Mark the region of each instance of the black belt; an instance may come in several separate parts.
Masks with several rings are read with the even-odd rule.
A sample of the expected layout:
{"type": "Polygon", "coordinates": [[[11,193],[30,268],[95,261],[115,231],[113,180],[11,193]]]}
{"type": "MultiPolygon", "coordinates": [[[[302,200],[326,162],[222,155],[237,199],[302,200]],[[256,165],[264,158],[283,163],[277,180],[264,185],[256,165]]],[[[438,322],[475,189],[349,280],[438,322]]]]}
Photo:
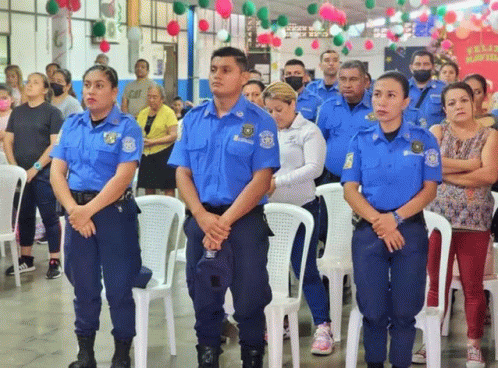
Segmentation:
{"type": "MultiPolygon", "coordinates": [[[[352,222],[354,227],[359,227],[367,225],[371,225],[372,224],[358,215],[354,213],[353,212],[352,222]]],[[[425,222],[423,214],[423,212],[420,212],[410,217],[403,220],[403,223],[415,223],[413,222],[423,223],[425,222]]],[[[384,212],[380,211],[382,213],[386,213],[391,212],[393,211],[388,211],[384,212]]]]}
{"type": "MultiPolygon", "coordinates": [[[[202,204],[206,211],[213,213],[220,216],[223,215],[226,210],[232,206],[230,205],[213,206],[207,203],[202,204]]],[[[264,213],[264,209],[263,205],[256,205],[250,212],[264,213]]],[[[186,215],[188,216],[192,216],[191,210],[187,209],[186,210],[186,215]]]]}
{"type": "MultiPolygon", "coordinates": [[[[95,198],[100,192],[96,191],[75,191],[71,190],[71,194],[72,196],[75,200],[78,205],[84,205],[86,204],[95,198]]],[[[131,188],[127,188],[123,194],[115,203],[132,199],[133,197],[133,192],[131,188]]]]}

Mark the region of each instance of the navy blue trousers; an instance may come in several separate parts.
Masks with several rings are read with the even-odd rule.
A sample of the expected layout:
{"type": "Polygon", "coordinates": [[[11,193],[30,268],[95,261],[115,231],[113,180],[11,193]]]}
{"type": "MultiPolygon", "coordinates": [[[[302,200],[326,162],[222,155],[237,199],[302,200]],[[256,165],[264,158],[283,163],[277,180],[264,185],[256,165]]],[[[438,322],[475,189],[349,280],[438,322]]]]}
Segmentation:
{"type": "Polygon", "coordinates": [[[378,238],[370,225],[361,225],[354,230],[352,242],[352,252],[354,272],[354,279],[357,289],[357,299],[359,310],[363,315],[365,357],[366,363],[380,363],[386,361],[387,339],[388,330],[391,337],[390,352],[389,356],[391,364],[397,367],[404,368],[411,366],[412,351],[415,338],[415,317],[423,307],[425,292],[428,249],[428,238],[425,224],[421,222],[402,223],[398,228],[405,240],[406,244],[402,249],[390,254],[383,240],[378,238]]]}
{"type": "Polygon", "coordinates": [[[138,274],[141,266],[140,249],[138,239],[137,207],[134,200],[123,201],[120,205],[110,205],[95,214],[92,219],[96,227],[96,235],[86,239],[73,229],[70,224],[66,222],[65,251],[65,272],[74,289],[75,294],[74,305],[76,317],[75,326],[75,331],[77,335],[87,336],[95,333],[99,328],[99,317],[101,310],[101,296],[102,286],[101,279],[103,275],[113,328],[112,333],[117,340],[127,340],[135,336],[135,305],[132,295],[132,285],[138,274]]]}
{"type": "Polygon", "coordinates": [[[187,257],[186,274],[189,293],[193,301],[196,319],[195,328],[199,344],[216,347],[220,345],[220,339],[224,314],[223,306],[227,287],[231,288],[235,311],[234,318],[238,323],[240,345],[245,348],[264,350],[264,335],[265,321],[264,308],[271,302],[271,293],[268,274],[266,267],[269,243],[268,238],[270,231],[263,214],[253,211],[244,216],[233,224],[229,237],[223,244],[221,250],[217,252],[217,267],[222,269],[220,276],[222,280],[217,284],[210,287],[210,279],[204,280],[212,277],[207,268],[201,266],[201,259],[205,267],[204,251],[202,241],[205,235],[193,216],[188,217],[184,227],[187,238],[186,259],[187,257]],[[228,283],[222,278],[229,278],[228,283]]]}

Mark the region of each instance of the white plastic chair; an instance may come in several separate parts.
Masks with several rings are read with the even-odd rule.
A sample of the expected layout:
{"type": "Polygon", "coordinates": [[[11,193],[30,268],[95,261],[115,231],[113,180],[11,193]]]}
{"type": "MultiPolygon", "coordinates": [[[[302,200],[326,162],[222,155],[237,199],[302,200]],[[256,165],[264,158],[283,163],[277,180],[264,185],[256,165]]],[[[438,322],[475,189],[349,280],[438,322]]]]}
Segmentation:
{"type": "MultiPolygon", "coordinates": [[[[427,368],[439,368],[441,365],[441,324],[444,317],[445,301],[446,296],[444,290],[445,290],[446,276],[439,277],[439,288],[438,303],[438,307],[431,307],[425,306],[422,310],[416,317],[416,327],[422,329],[427,351],[427,368]]],[[[450,223],[442,216],[429,211],[424,211],[424,214],[429,236],[435,228],[440,231],[442,236],[442,245],[439,275],[446,275],[452,232],[450,223]]],[[[357,366],[358,347],[360,334],[360,330],[362,326],[362,315],[357,306],[351,311],[349,323],[346,357],[346,368],[353,368],[357,366]]]]}
{"type": "Polygon", "coordinates": [[[265,213],[270,227],[274,235],[268,239],[270,243],[267,266],[272,294],[272,301],[265,309],[267,324],[269,359],[269,368],[282,368],[283,332],[283,324],[284,316],[288,314],[291,337],[293,368],[300,367],[299,346],[298,313],[301,303],[303,278],[314,222],[312,215],[303,208],[289,204],[271,203],[265,205],[265,213]],[[289,292],[289,268],[292,248],[296,234],[301,223],[305,226],[305,235],[302,259],[301,260],[300,277],[297,297],[290,297],[289,292]]]}
{"type": "Polygon", "coordinates": [[[319,186],[316,190],[316,195],[324,198],[327,209],[328,217],[328,224],[327,235],[324,254],[321,258],[317,259],[317,266],[321,276],[327,277],[329,281],[329,297],[331,324],[331,330],[333,335],[334,341],[339,342],[341,339],[341,330],[343,299],[343,280],[346,275],[351,277],[353,273],[352,257],[351,252],[351,244],[353,228],[352,223],[352,210],[348,204],[344,199],[344,192],[341,183],[332,183],[319,186]]]}
{"type": "MultiPolygon", "coordinates": [[[[21,286],[18,255],[18,251],[15,232],[18,224],[19,208],[27,178],[26,171],[20,167],[11,165],[0,165],[0,240],[3,249],[4,242],[8,241],[10,245],[15,277],[15,283],[17,287],[21,286]],[[18,208],[15,215],[14,228],[12,222],[14,211],[14,198],[20,181],[19,199],[18,208]]],[[[3,255],[5,254],[3,250],[3,255]]]]}
{"type": "Polygon", "coordinates": [[[162,298],[165,304],[165,314],[171,355],[176,355],[176,348],[175,331],[172,298],[172,290],[176,253],[180,231],[185,217],[185,208],[182,202],[175,198],[161,195],[149,195],[136,198],[136,201],[141,211],[139,215],[140,241],[142,264],[151,269],[153,273],[152,278],[145,289],[133,288],[133,294],[136,305],[136,328],[137,334],[134,342],[135,362],[135,368],[147,368],[148,329],[149,307],[150,300],[162,298]],[[168,241],[175,218],[178,219],[178,225],[172,237],[175,243],[170,246],[174,249],[168,262],[168,241]]]}

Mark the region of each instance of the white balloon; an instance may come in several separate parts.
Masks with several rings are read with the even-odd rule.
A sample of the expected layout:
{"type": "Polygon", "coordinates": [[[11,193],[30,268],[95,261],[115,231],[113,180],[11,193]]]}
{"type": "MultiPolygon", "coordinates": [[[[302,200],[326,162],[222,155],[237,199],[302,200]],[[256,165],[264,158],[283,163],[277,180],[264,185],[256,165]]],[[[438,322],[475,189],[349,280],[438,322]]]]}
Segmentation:
{"type": "Polygon", "coordinates": [[[276,34],[281,40],[285,39],[287,34],[286,35],[286,31],[284,27],[279,28],[276,32],[276,34]]]}
{"type": "Polygon", "coordinates": [[[319,20],[315,20],[313,24],[313,29],[316,31],[322,31],[323,27],[321,22],[319,20]]]}
{"type": "Polygon", "coordinates": [[[409,0],[410,5],[414,8],[418,8],[421,4],[421,0],[409,0]]]}
{"type": "Polygon", "coordinates": [[[447,32],[453,32],[455,29],[456,28],[452,25],[454,24],[447,24],[446,27],[447,32]]]}
{"type": "Polygon", "coordinates": [[[332,36],[336,36],[338,34],[342,32],[342,29],[336,24],[334,24],[330,27],[329,32],[332,36]]]}
{"type": "Polygon", "coordinates": [[[135,41],[140,40],[141,36],[141,31],[139,27],[133,26],[135,27],[130,27],[128,30],[127,38],[132,41],[135,41]]]}
{"type": "Polygon", "coordinates": [[[392,28],[392,32],[396,35],[402,34],[404,33],[404,29],[403,26],[398,24],[398,25],[393,26],[392,28]]]}
{"type": "Polygon", "coordinates": [[[229,35],[227,30],[223,29],[222,29],[218,31],[217,35],[217,39],[223,42],[227,39],[229,35]]]}

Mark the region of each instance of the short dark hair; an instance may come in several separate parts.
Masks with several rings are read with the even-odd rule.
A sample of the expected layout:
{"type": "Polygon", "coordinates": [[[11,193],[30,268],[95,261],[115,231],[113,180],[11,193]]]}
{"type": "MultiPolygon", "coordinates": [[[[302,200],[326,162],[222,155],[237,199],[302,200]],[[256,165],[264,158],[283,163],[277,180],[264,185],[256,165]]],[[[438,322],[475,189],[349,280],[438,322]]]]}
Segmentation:
{"type": "Polygon", "coordinates": [[[366,77],[369,81],[371,84],[372,80],[372,77],[370,73],[368,72],[367,71],[365,75],[366,77]]]}
{"type": "Polygon", "coordinates": [[[86,78],[87,74],[93,71],[100,71],[104,73],[111,84],[112,88],[117,88],[118,86],[118,75],[116,71],[112,67],[103,65],[101,64],[97,64],[92,66],[88,69],[85,72],[82,79],[84,80],[86,78]]]}
{"type": "Polygon", "coordinates": [[[0,83],[0,91],[5,91],[9,94],[8,95],[12,97],[12,93],[13,93],[12,89],[8,84],[0,83]]]}
{"type": "Polygon", "coordinates": [[[430,59],[432,65],[434,66],[434,55],[430,52],[424,49],[420,50],[418,50],[413,53],[411,57],[410,64],[410,65],[414,63],[415,57],[420,56],[418,57],[428,56],[430,59]]]}
{"type": "Polygon", "coordinates": [[[324,51],[320,54],[320,62],[324,61],[323,60],[324,55],[330,53],[334,53],[338,55],[340,54],[336,51],[332,49],[328,49],[324,51]]]}
{"type": "Polygon", "coordinates": [[[263,92],[265,88],[265,86],[262,82],[258,80],[252,79],[253,80],[249,80],[243,87],[244,87],[248,85],[253,85],[253,84],[258,86],[261,90],[261,92],[263,92]]]}
{"type": "Polygon", "coordinates": [[[409,82],[405,75],[397,71],[388,71],[380,76],[376,81],[377,82],[384,79],[392,79],[398,82],[401,86],[404,94],[404,98],[408,98],[409,96],[409,82]]]}
{"type": "Polygon", "coordinates": [[[456,89],[460,89],[465,90],[468,94],[472,102],[474,99],[474,94],[472,89],[467,83],[463,82],[453,82],[443,88],[441,95],[441,99],[443,106],[443,108],[446,104],[446,94],[451,90],[456,89]]]}
{"type": "Polygon", "coordinates": [[[255,69],[251,69],[250,71],[249,69],[249,73],[255,73],[259,75],[260,76],[262,76],[262,74],[259,70],[255,69]]]}
{"type": "Polygon", "coordinates": [[[285,63],[284,68],[288,66],[292,66],[297,65],[302,66],[302,67],[306,72],[305,65],[301,60],[295,59],[290,59],[285,63]]]}
{"type": "Polygon", "coordinates": [[[339,70],[348,69],[355,69],[359,70],[360,74],[364,77],[366,76],[367,72],[365,65],[362,61],[358,60],[349,60],[343,63],[342,63],[339,69],[339,70]]]}
{"type": "Polygon", "coordinates": [[[487,92],[487,83],[485,77],[482,76],[482,75],[475,73],[476,74],[471,74],[466,76],[463,81],[463,82],[467,82],[468,80],[473,79],[477,80],[481,85],[483,89],[484,94],[488,93],[487,92]]]}
{"type": "Polygon", "coordinates": [[[173,103],[175,101],[182,101],[183,103],[183,99],[179,96],[175,96],[173,99],[173,103]]]}
{"type": "Polygon", "coordinates": [[[228,47],[223,47],[216,50],[212,53],[211,58],[211,62],[216,57],[234,57],[236,63],[239,67],[242,72],[248,71],[248,63],[246,55],[242,50],[233,47],[227,46],[228,47]]]}
{"type": "Polygon", "coordinates": [[[149,62],[147,60],[143,59],[138,59],[135,64],[135,68],[139,62],[144,62],[146,65],[148,72],[150,68],[149,62]]]}
{"type": "Polygon", "coordinates": [[[47,69],[51,66],[55,66],[58,70],[59,69],[61,68],[60,64],[54,62],[50,62],[52,63],[47,64],[45,68],[45,70],[49,70],[47,69]]]}
{"type": "Polygon", "coordinates": [[[455,62],[451,61],[447,61],[446,63],[442,65],[440,71],[441,71],[443,67],[448,66],[453,67],[456,73],[457,78],[459,74],[459,67],[455,62]]]}

